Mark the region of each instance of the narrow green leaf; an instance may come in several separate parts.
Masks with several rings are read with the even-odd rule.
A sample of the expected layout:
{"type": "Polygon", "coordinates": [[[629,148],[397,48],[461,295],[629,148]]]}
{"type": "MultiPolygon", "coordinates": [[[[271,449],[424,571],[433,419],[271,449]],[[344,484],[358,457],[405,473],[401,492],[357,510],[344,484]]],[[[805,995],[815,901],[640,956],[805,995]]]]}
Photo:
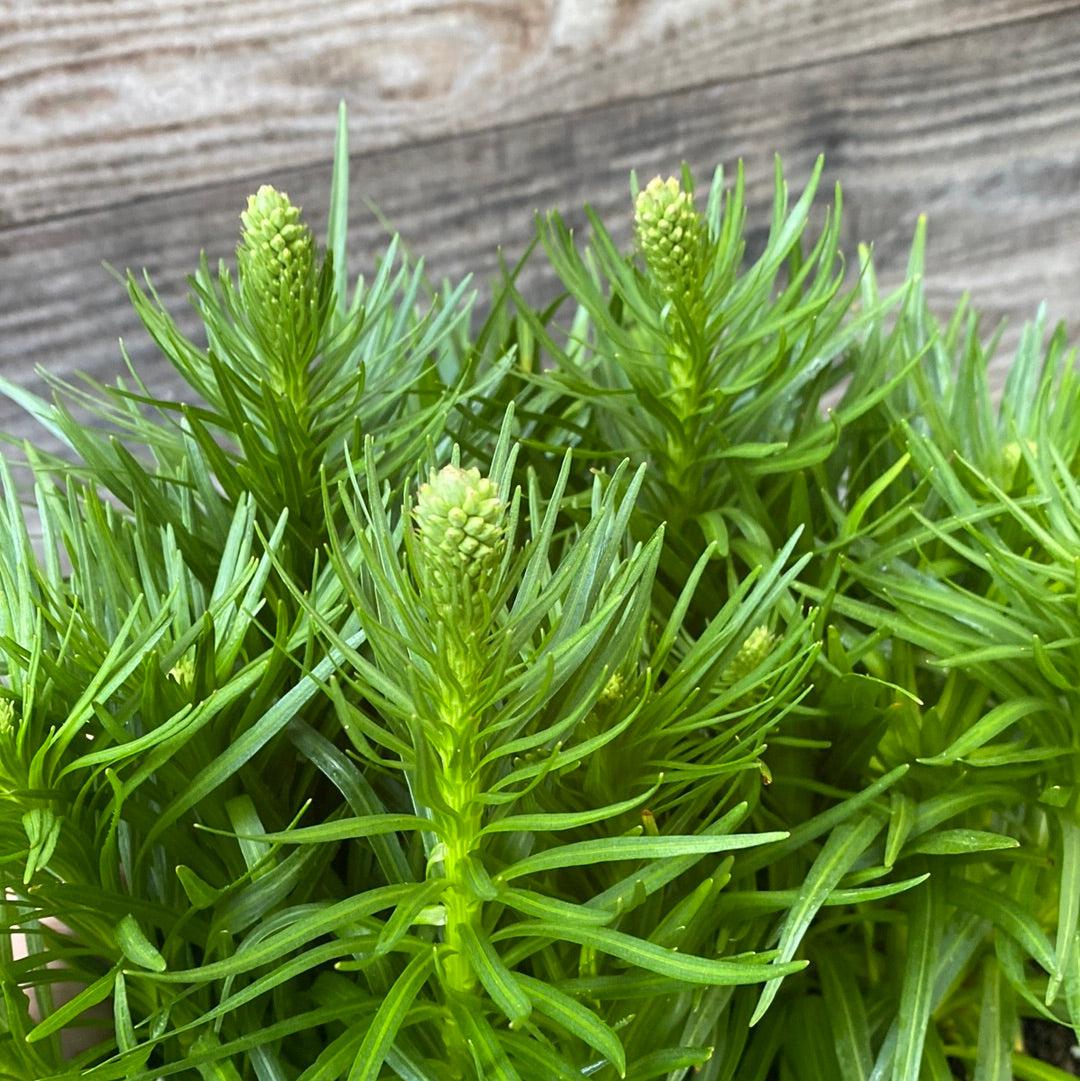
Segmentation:
{"type": "MultiPolygon", "coordinates": [[[[855,822],[842,825],[831,834],[815,861],[800,891],[798,899],[786,918],[780,934],[779,959],[782,963],[791,961],[813,917],[840,880],[862,855],[881,830],[881,823],[868,816],[855,822]]],[[[750,1021],[751,1027],[762,1018],[778,992],[783,977],[778,977],[769,981],[763,990],[750,1021]]]]}
{"type": "Polygon", "coordinates": [[[1080,919],[1080,827],[1069,809],[1063,809],[1056,815],[1061,833],[1062,854],[1057,937],[1055,948],[1055,963],[1047,990],[1046,1003],[1050,1005],[1070,969],[1076,965],[1080,945],[1078,941],[1078,923],[1080,919]]]}
{"type": "Polygon", "coordinates": [[[993,957],[986,957],[982,967],[982,996],[979,1014],[978,1046],[974,1081],[1012,1081],[1012,1066],[1011,1057],[1015,1039],[1015,1019],[1010,1008],[1010,989],[1002,978],[1000,971],[993,957]]]}
{"type": "Polygon", "coordinates": [[[845,519],[840,532],[840,541],[846,541],[855,536],[862,521],[870,507],[907,467],[911,456],[905,453],[883,474],[874,481],[859,495],[845,519]]]}
{"type": "Polygon", "coordinates": [[[203,831],[217,835],[235,837],[242,841],[255,841],[282,844],[323,844],[347,840],[359,839],[412,830],[435,831],[435,826],[430,819],[408,814],[381,814],[340,819],[313,826],[284,831],[243,834],[201,826],[203,831]]]}
{"type": "Polygon", "coordinates": [[[103,1001],[111,995],[114,988],[116,975],[121,969],[117,966],[96,980],[46,1017],[27,1034],[26,1039],[29,1044],[44,1039],[61,1030],[87,1010],[103,1001]]]}
{"type": "Polygon", "coordinates": [[[412,959],[390,989],[373,1018],[351,1066],[348,1077],[349,1081],[378,1081],[384,1061],[415,998],[427,980],[433,968],[433,953],[425,951],[412,959]]]}
{"type": "Polygon", "coordinates": [[[197,910],[209,908],[216,904],[223,891],[210,887],[199,875],[190,868],[184,865],[178,865],[175,869],[176,875],[192,907],[197,910]]]}
{"type": "Polygon", "coordinates": [[[474,1000],[457,997],[451,1003],[453,1018],[461,1028],[472,1056],[476,1076],[495,1081],[523,1081],[510,1059],[500,1039],[501,1033],[496,1032],[483,1014],[474,1000]]]}
{"type": "Polygon", "coordinates": [[[919,760],[926,764],[937,765],[949,765],[962,760],[974,751],[980,748],[1019,721],[1052,708],[1052,703],[1042,698],[1028,697],[1007,701],[993,708],[969,728],[944,751],[933,757],[919,760]]]}
{"type": "Polygon", "coordinates": [[[487,935],[481,931],[465,923],[460,929],[461,943],[463,954],[493,1002],[506,1016],[513,1027],[520,1027],[527,1021],[531,1011],[530,998],[519,985],[516,977],[502,961],[487,935]]]}
{"type": "Polygon", "coordinates": [[[908,923],[907,947],[901,986],[897,1042],[893,1065],[893,1081],[919,1081],[923,1047],[933,1005],[935,979],[939,958],[939,949],[944,921],[940,896],[936,883],[932,879],[911,895],[911,913],[908,923]]]}
{"type": "Polygon", "coordinates": [[[191,1056],[202,1081],[242,1081],[241,1075],[232,1063],[220,1060],[218,1056],[220,1041],[214,1032],[204,1032],[191,1044],[191,1056]]]}
{"type": "Polygon", "coordinates": [[[837,826],[859,812],[908,773],[910,766],[906,763],[896,767],[863,790],[807,821],[793,828],[789,838],[770,851],[752,854],[741,861],[741,870],[746,873],[760,869],[803,847],[806,843],[833,830],[837,826]]]}
{"type": "Polygon", "coordinates": [[[955,855],[969,853],[1006,850],[1019,847],[1019,841],[1012,837],[987,831],[968,829],[952,829],[938,831],[918,838],[908,846],[903,855],[919,853],[926,855],[955,855]]]}
{"type": "Polygon", "coordinates": [[[515,887],[504,887],[498,890],[498,900],[509,908],[540,921],[555,922],[563,919],[595,925],[604,925],[611,922],[615,915],[613,910],[599,909],[557,899],[532,891],[515,887]]]}
{"type": "Polygon", "coordinates": [[[1019,903],[1004,890],[988,888],[954,878],[948,883],[947,896],[951,903],[991,921],[997,928],[1016,942],[1030,958],[1043,967],[1047,973],[1052,973],[1054,965],[1054,953],[1049,940],[1036,919],[1026,907],[1019,903]]]}
{"type": "Polygon", "coordinates": [[[1062,1070],[1055,1066],[1029,1057],[1018,1052],[1012,1055],[1012,1069],[1016,1081],[1071,1081],[1077,1075],[1062,1070]]]}
{"type": "Polygon", "coordinates": [[[28,841],[28,851],[23,876],[23,885],[28,885],[38,871],[45,869],[51,860],[59,841],[63,820],[50,808],[32,808],[21,816],[22,825],[28,841]]]}
{"type": "Polygon", "coordinates": [[[789,835],[783,831],[770,833],[714,836],[702,835],[647,837],[613,837],[604,839],[571,843],[526,857],[501,872],[498,877],[501,882],[552,869],[623,860],[657,860],[692,855],[702,856],[727,851],[740,850],[785,839],[789,835]]]}
{"type": "Polygon", "coordinates": [[[606,1058],[615,1068],[621,1078],[626,1072],[625,1052],[616,1033],[593,1012],[569,996],[546,983],[527,975],[522,974],[517,977],[536,1010],[553,1021],[562,1028],[576,1036],[606,1058]]]}
{"type": "Polygon", "coordinates": [[[117,1046],[121,1052],[130,1052],[136,1047],[136,1039],[128,1001],[126,980],[122,971],[117,971],[115,977],[113,992],[113,1009],[117,1046]]]}
{"type": "Polygon", "coordinates": [[[863,996],[860,992],[853,972],[842,959],[825,949],[815,956],[815,964],[820,980],[841,1077],[841,1081],[864,1081],[869,1076],[873,1063],[869,1025],[863,996]]]}
{"type": "Polygon", "coordinates": [[[144,978],[170,983],[200,982],[231,977],[279,960],[284,953],[301,947],[315,938],[396,905],[410,896],[416,884],[409,883],[379,887],[334,903],[307,907],[290,922],[256,943],[223,960],[210,962],[201,967],[144,975],[144,978]]]}
{"type": "Polygon", "coordinates": [[[794,974],[807,967],[805,962],[782,964],[750,961],[716,960],[679,953],[611,929],[553,924],[538,921],[510,925],[492,935],[494,940],[524,937],[547,938],[554,942],[567,941],[593,948],[637,967],[687,983],[721,986],[749,984],[762,982],[778,974],[782,976],[794,974]]]}
{"type": "Polygon", "coordinates": [[[519,831],[533,833],[552,832],[578,828],[619,816],[647,801],[657,792],[657,784],[639,796],[614,804],[579,812],[525,814],[507,816],[492,821],[482,829],[481,836],[493,833],[519,831]]]}
{"type": "MultiPolygon", "coordinates": [[[[778,890],[730,891],[724,893],[716,902],[723,913],[737,912],[775,912],[789,910],[797,903],[801,895],[801,889],[778,890]]],[[[822,907],[831,907],[863,904],[895,896],[918,886],[929,878],[929,872],[905,879],[876,886],[845,888],[838,888],[830,892],[822,903],[822,907]]]]}
{"type": "Polygon", "coordinates": [[[911,832],[914,823],[915,811],[915,803],[902,793],[894,792],[890,794],[890,814],[883,861],[886,867],[893,867],[903,846],[911,832]]]}
{"type": "Polygon", "coordinates": [[[349,183],[348,129],[346,104],[343,99],[339,104],[334,158],[331,183],[330,202],[327,230],[327,248],[333,261],[333,271],[335,304],[338,320],[344,319],[348,306],[347,235],[348,225],[349,183]]]}
{"type": "MultiPolygon", "coordinates": [[[[541,1078],[545,1081],[580,1081],[583,1073],[574,1065],[568,1064],[557,1051],[538,1040],[532,1033],[522,1034],[507,1030],[501,1032],[499,1039],[501,1044],[512,1057],[515,1064],[519,1066],[527,1079],[541,1078]]],[[[444,1081],[442,1076],[431,1081],[444,1081]]]]}
{"type": "Polygon", "coordinates": [[[446,879],[436,878],[423,883],[418,883],[413,889],[411,896],[399,903],[379,934],[375,951],[378,955],[390,952],[415,924],[423,911],[438,902],[446,888],[446,879]]]}
{"type": "MultiPolygon", "coordinates": [[[[273,703],[254,724],[230,744],[226,750],[198,772],[162,811],[143,843],[143,850],[148,850],[161,834],[188,810],[223,784],[247,763],[263,746],[284,729],[309,700],[314,697],[339,664],[341,659],[333,653],[321,659],[309,676],[304,677],[273,703]]],[[[362,632],[357,632],[347,644],[352,648],[364,639],[362,632]]]]}
{"type": "Polygon", "coordinates": [[[128,913],[117,925],[116,934],[117,942],[125,957],[140,967],[156,972],[164,972],[167,967],[165,960],[157,949],[144,934],[134,917],[128,913]]]}
{"type": "Polygon", "coordinates": [[[653,1051],[640,1056],[626,1074],[626,1081],[644,1081],[665,1076],[669,1078],[682,1077],[685,1070],[690,1070],[696,1073],[709,1062],[713,1053],[713,1047],[696,1047],[692,1048],[672,1048],[653,1051]]]}

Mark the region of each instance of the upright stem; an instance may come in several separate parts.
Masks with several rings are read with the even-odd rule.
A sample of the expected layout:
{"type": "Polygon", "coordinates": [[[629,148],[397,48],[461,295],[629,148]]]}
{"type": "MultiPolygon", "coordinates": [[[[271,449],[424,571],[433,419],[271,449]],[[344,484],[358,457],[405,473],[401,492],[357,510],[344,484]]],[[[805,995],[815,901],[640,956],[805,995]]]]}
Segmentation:
{"type": "Polygon", "coordinates": [[[456,770],[447,774],[448,788],[456,788],[456,793],[446,792],[453,799],[451,810],[444,825],[447,839],[443,871],[448,885],[444,902],[446,908],[444,972],[447,991],[465,995],[474,991],[477,982],[475,974],[465,955],[463,937],[466,928],[478,926],[480,922],[482,901],[470,887],[467,872],[468,859],[476,844],[481,826],[480,815],[476,802],[475,786],[456,770]]]}
{"type": "Polygon", "coordinates": [[[481,764],[482,701],[487,658],[482,640],[488,617],[488,588],[493,588],[505,543],[505,508],[496,484],[476,471],[451,464],[431,473],[429,481],[420,487],[413,513],[417,531],[414,568],[434,631],[440,677],[432,723],[423,731],[438,759],[431,812],[440,839],[442,859],[430,861],[428,875],[441,878],[445,921],[439,953],[441,981],[449,1010],[446,1040],[448,1064],[455,1078],[473,1077],[473,1053],[456,1020],[477,993],[478,978],[469,954],[470,931],[480,931],[484,900],[475,887],[476,877],[470,865],[478,850],[483,819],[481,764]]]}
{"type": "Polygon", "coordinates": [[[696,484],[691,475],[701,448],[696,445],[694,417],[699,407],[701,391],[699,374],[694,359],[687,348],[681,342],[673,344],[668,356],[668,367],[672,396],[672,406],[680,421],[680,433],[668,437],[668,461],[664,476],[679,497],[671,503],[677,517],[684,517],[693,511],[696,484]]]}
{"type": "MultiPolygon", "coordinates": [[[[449,998],[468,999],[476,993],[478,980],[465,948],[465,938],[469,928],[477,929],[481,925],[483,900],[474,890],[467,865],[478,846],[482,824],[482,807],[479,801],[478,755],[474,737],[476,730],[475,690],[481,666],[466,644],[457,642],[452,663],[460,684],[449,693],[440,713],[438,731],[449,735],[449,745],[439,748],[442,770],[437,780],[441,806],[434,811],[434,818],[444,845],[441,873],[446,887],[443,896],[445,922],[440,950],[444,991],[449,998]]],[[[448,1051],[459,1076],[468,1077],[473,1059],[467,1041],[452,1021],[447,1032],[448,1051]]],[[[439,873],[437,864],[432,871],[439,873]]]]}

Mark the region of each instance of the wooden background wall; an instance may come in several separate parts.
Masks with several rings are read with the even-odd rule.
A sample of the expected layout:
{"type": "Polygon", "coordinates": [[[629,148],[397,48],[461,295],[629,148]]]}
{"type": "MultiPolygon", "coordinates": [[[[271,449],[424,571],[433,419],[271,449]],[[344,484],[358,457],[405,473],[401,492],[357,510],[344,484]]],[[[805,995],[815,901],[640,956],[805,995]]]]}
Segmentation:
{"type": "MultiPolygon", "coordinates": [[[[384,240],[381,224],[359,204],[370,198],[439,276],[473,271],[489,282],[500,242],[514,255],[531,234],[535,208],[576,208],[587,198],[628,235],[627,173],[670,171],[684,158],[701,171],[744,157],[759,223],[765,220],[773,152],[782,153],[794,188],[801,186],[818,151],[827,153],[828,179],[844,181],[848,252],[858,240],[874,241],[884,280],[900,275],[917,213],[930,216],[929,290],[943,313],[968,288],[990,323],[1006,315],[1014,326],[1046,299],[1051,316],[1080,327],[1080,1],[1060,0],[252,0],[231,4],[213,0],[0,0],[0,374],[35,388],[34,366],[109,376],[118,370],[118,336],[147,367],[155,355],[129,314],[125,297],[100,264],[149,269],[164,298],[179,310],[200,248],[213,259],[232,254],[245,193],[266,180],[284,188],[320,224],[324,216],[336,105],[344,97],[352,117],[354,270],[365,268],[384,240]]],[[[17,407],[0,401],[0,431],[26,431],[17,407]]],[[[154,385],[169,387],[169,372],[157,369],[154,385]]],[[[539,262],[530,288],[545,288],[539,262]]]]}

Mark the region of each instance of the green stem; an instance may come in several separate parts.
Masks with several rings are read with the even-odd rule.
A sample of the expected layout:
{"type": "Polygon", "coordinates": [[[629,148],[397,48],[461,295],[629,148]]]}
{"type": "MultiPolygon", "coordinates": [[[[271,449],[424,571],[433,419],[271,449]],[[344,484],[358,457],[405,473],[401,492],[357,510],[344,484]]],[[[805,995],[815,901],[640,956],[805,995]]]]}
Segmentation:
{"type": "Polygon", "coordinates": [[[665,478],[678,497],[671,505],[682,518],[692,513],[696,487],[693,474],[700,449],[696,444],[694,419],[700,404],[701,389],[698,367],[684,344],[673,344],[668,356],[668,366],[672,397],[672,407],[680,422],[680,433],[668,437],[668,460],[665,470],[665,478]]]}
{"type": "Polygon", "coordinates": [[[469,858],[478,840],[481,824],[472,787],[463,783],[458,788],[459,802],[445,824],[447,830],[446,853],[443,867],[447,885],[444,904],[446,908],[444,973],[447,992],[466,996],[474,991],[477,983],[476,976],[464,952],[463,937],[466,928],[480,926],[482,901],[469,886],[466,868],[469,858]]]}
{"type": "MultiPolygon", "coordinates": [[[[449,999],[468,999],[476,994],[478,979],[464,947],[466,929],[481,926],[483,901],[473,888],[467,866],[479,844],[482,816],[477,776],[478,756],[473,736],[476,726],[472,689],[475,685],[478,668],[466,650],[455,662],[461,689],[449,695],[440,712],[439,731],[450,733],[451,745],[438,748],[443,767],[437,779],[441,806],[435,812],[434,817],[444,844],[441,872],[447,886],[444,893],[445,923],[440,951],[443,989],[449,999]]],[[[465,1036],[451,1019],[445,1035],[451,1065],[459,1078],[471,1077],[473,1059],[465,1036]]]]}

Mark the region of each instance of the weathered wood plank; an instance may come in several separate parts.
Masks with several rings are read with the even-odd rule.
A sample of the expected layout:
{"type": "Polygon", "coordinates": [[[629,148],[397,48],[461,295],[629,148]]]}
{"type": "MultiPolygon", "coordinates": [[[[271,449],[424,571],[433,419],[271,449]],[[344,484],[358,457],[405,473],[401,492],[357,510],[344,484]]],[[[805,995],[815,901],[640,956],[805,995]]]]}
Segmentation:
{"type": "Polygon", "coordinates": [[[0,9],[0,227],[87,208],[323,160],[332,133],[337,99],[346,97],[353,111],[357,153],[474,131],[717,82],[746,79],[811,64],[835,64],[858,53],[958,34],[1078,6],[1078,0],[679,0],[307,0],[257,0],[233,5],[201,0],[167,6],[151,0],[2,0],[0,9]]]}
{"type": "MultiPolygon", "coordinates": [[[[1080,265],[1080,12],[939,42],[930,42],[650,99],[355,158],[354,206],[363,194],[377,203],[439,277],[474,270],[484,279],[493,272],[499,242],[513,255],[527,243],[534,208],[573,208],[589,198],[625,238],[629,230],[628,170],[635,166],[643,176],[676,167],[681,156],[706,173],[716,161],[746,157],[753,219],[765,223],[774,148],[784,155],[793,188],[801,185],[819,148],[829,151],[829,175],[844,180],[847,250],[853,254],[854,238],[874,240],[884,280],[899,278],[917,213],[930,216],[928,292],[943,311],[967,288],[989,318],[1025,319],[1045,297],[1052,315],[1080,325],[1075,288],[1080,265]]],[[[230,255],[248,182],[232,182],[0,233],[0,371],[29,386],[31,362],[61,374],[79,368],[107,378],[119,370],[116,336],[124,335],[154,387],[172,387],[168,371],[136,326],[121,291],[99,266],[102,258],[117,266],[149,267],[165,299],[181,309],[185,275],[204,246],[212,259],[230,255]]],[[[313,223],[325,217],[328,166],[265,173],[306,207],[313,223]]],[[[384,238],[377,220],[364,212],[353,214],[353,270],[368,269],[384,238]]],[[[0,404],[0,430],[27,432],[17,408],[0,404]]],[[[540,259],[526,282],[535,294],[551,286],[540,259]]]]}

